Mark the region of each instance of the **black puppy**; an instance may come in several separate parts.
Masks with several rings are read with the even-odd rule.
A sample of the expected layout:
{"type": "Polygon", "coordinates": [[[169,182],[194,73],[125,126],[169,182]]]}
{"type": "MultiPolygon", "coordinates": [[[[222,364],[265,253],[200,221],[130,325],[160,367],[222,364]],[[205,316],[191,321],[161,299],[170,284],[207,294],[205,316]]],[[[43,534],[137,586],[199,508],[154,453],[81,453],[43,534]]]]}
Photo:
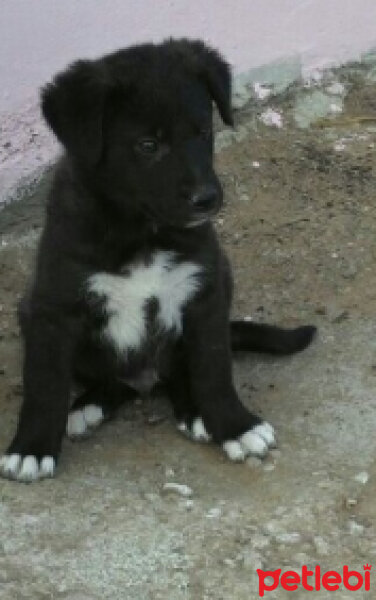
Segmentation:
{"type": "Polygon", "coordinates": [[[57,168],[49,199],[44,231],[40,243],[35,276],[30,290],[20,306],[20,320],[25,343],[24,374],[24,399],[16,435],[0,464],[1,474],[23,482],[53,476],[65,428],[71,436],[84,435],[108,416],[131,394],[148,391],[157,380],[165,383],[180,429],[196,440],[214,440],[232,460],[242,460],[248,454],[264,455],[275,442],[273,428],[243,407],[233,386],[231,348],[283,353],[304,349],[313,337],[314,327],[285,330],[265,325],[229,321],[232,287],[230,267],[209,220],[222,206],[222,189],[213,168],[212,101],[216,104],[225,123],[231,125],[231,80],[228,66],[218,54],[198,41],[170,40],[158,45],[147,44],[123,50],[94,61],[77,61],[42,91],[42,108],[45,119],[67,151],[57,168]],[[78,384],[82,392],[70,408],[72,387],[78,384]]]}

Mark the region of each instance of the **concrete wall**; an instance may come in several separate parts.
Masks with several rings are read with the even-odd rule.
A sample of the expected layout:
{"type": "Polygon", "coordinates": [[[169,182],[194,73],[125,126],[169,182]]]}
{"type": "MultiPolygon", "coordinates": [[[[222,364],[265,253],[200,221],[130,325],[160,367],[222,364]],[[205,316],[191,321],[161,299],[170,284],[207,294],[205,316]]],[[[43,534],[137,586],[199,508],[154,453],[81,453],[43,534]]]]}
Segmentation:
{"type": "Polygon", "coordinates": [[[50,136],[41,123],[37,106],[38,88],[56,72],[77,57],[94,57],[118,47],[145,40],[159,40],[170,35],[202,38],[221,49],[238,73],[287,57],[299,56],[305,73],[357,57],[376,44],[376,0],[93,0],[2,0],[0,8],[0,117],[1,121],[0,156],[0,201],[18,179],[43,166],[56,149],[50,136]]]}

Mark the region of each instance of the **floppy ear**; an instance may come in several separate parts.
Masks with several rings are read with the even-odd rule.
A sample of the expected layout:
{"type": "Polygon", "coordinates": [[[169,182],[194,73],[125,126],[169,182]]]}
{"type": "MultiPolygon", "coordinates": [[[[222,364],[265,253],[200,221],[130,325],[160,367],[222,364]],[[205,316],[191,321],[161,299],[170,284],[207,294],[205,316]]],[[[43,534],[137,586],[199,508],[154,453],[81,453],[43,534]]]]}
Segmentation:
{"type": "Polygon", "coordinates": [[[107,86],[103,72],[99,64],[88,60],[82,60],[74,63],[65,71],[57,75],[51,83],[44,87],[41,93],[41,108],[45,119],[59,140],[71,154],[80,159],[93,165],[100,159],[102,147],[102,125],[105,99],[107,86]]]}
{"type": "Polygon", "coordinates": [[[231,101],[231,93],[232,81],[230,67],[218,52],[210,48],[200,41],[186,41],[191,48],[195,56],[200,75],[205,82],[224,122],[228,125],[233,125],[233,119],[231,101]]]}

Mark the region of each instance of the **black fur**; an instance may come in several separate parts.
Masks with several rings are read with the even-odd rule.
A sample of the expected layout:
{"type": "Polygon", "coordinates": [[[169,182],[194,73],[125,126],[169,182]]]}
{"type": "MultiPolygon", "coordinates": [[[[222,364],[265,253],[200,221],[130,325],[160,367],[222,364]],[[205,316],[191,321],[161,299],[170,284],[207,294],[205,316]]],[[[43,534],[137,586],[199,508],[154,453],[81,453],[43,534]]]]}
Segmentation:
{"type": "MultiPolygon", "coordinates": [[[[35,277],[30,292],[21,307],[21,325],[25,342],[24,377],[24,399],[17,431],[8,453],[58,457],[69,410],[70,389],[76,380],[87,390],[76,402],[76,407],[98,401],[108,413],[133,394],[120,375],[134,376],[151,361],[156,365],[170,395],[177,418],[190,422],[199,414],[216,443],[234,438],[261,422],[242,405],[234,388],[231,361],[231,339],[234,348],[285,354],[303,349],[310,343],[314,333],[313,327],[284,330],[269,326],[238,322],[229,325],[232,285],[230,268],[208,217],[217,212],[222,203],[222,189],[213,168],[212,100],[216,105],[225,123],[232,124],[231,103],[231,80],[229,67],[219,55],[199,41],[170,40],[160,45],[143,45],[123,50],[94,61],[79,61],[55,78],[42,92],[42,109],[45,119],[67,151],[57,167],[49,199],[45,226],[39,247],[35,277]],[[137,256],[146,257],[157,250],[174,250],[182,261],[190,261],[202,266],[204,273],[199,293],[185,306],[182,337],[166,336],[162,341],[150,335],[149,349],[129,356],[125,366],[96,334],[104,317],[100,301],[87,295],[85,285],[88,277],[100,271],[119,273],[137,256]]],[[[154,298],[147,307],[148,315],[159,309],[154,298]]]]}

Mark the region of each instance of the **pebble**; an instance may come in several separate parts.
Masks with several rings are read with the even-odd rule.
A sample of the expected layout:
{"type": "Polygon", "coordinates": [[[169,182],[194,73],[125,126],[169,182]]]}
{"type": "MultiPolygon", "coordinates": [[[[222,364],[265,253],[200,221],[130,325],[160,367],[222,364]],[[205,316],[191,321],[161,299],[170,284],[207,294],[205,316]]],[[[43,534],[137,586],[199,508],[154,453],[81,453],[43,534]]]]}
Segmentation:
{"type": "Polygon", "coordinates": [[[313,541],[313,543],[317,553],[321,556],[330,554],[329,553],[329,544],[320,536],[314,536],[313,541]]]}
{"type": "Polygon", "coordinates": [[[342,142],[336,142],[338,143],[334,144],[334,150],[337,151],[341,151],[345,150],[346,147],[344,143],[342,142]]]}
{"type": "Polygon", "coordinates": [[[275,538],[278,543],[285,544],[295,544],[299,542],[300,542],[301,538],[300,534],[297,532],[293,532],[289,533],[281,533],[276,535],[275,538]]]}
{"type": "Polygon", "coordinates": [[[327,92],[332,95],[341,95],[343,94],[345,90],[345,86],[342,83],[338,82],[333,82],[333,83],[329,85],[326,89],[327,92]]]}
{"type": "Polygon", "coordinates": [[[188,485],[171,482],[169,482],[164,484],[162,490],[163,492],[167,493],[171,492],[184,497],[191,497],[193,494],[193,490],[188,485]]]}
{"type": "Polygon", "coordinates": [[[260,82],[255,82],[253,85],[254,92],[258,99],[263,100],[270,96],[272,92],[272,90],[268,87],[259,83],[260,82]]]}
{"type": "Polygon", "coordinates": [[[283,126],[283,122],[281,114],[271,108],[268,108],[267,110],[263,112],[260,116],[260,120],[267,126],[274,126],[278,128],[282,128],[283,126]]]}
{"type": "Polygon", "coordinates": [[[364,485],[368,482],[369,478],[369,474],[365,471],[363,471],[359,473],[354,477],[355,482],[356,481],[364,485]]]}
{"type": "Polygon", "coordinates": [[[207,512],[206,517],[209,518],[219,518],[222,514],[222,510],[218,507],[214,507],[207,512]]]}
{"type": "Polygon", "coordinates": [[[264,548],[270,544],[270,538],[266,535],[258,533],[256,533],[251,536],[252,547],[256,548],[260,548],[260,549],[264,548]]]}
{"type": "Polygon", "coordinates": [[[276,465],[273,463],[266,463],[263,468],[264,471],[266,472],[270,472],[275,470],[276,465]]]}
{"type": "Polygon", "coordinates": [[[231,568],[235,568],[236,564],[236,563],[233,559],[227,558],[226,557],[223,561],[223,563],[227,566],[231,568]]]}
{"type": "Polygon", "coordinates": [[[364,526],[356,521],[354,520],[350,520],[348,524],[348,529],[350,534],[354,535],[358,535],[364,532],[364,526]]]}
{"type": "Polygon", "coordinates": [[[279,522],[277,521],[270,521],[269,523],[265,524],[264,529],[266,534],[273,535],[278,535],[280,532],[281,526],[279,522]]]}
{"type": "Polygon", "coordinates": [[[355,498],[351,497],[345,499],[345,506],[347,509],[351,509],[357,505],[358,504],[358,500],[355,498]]]}

